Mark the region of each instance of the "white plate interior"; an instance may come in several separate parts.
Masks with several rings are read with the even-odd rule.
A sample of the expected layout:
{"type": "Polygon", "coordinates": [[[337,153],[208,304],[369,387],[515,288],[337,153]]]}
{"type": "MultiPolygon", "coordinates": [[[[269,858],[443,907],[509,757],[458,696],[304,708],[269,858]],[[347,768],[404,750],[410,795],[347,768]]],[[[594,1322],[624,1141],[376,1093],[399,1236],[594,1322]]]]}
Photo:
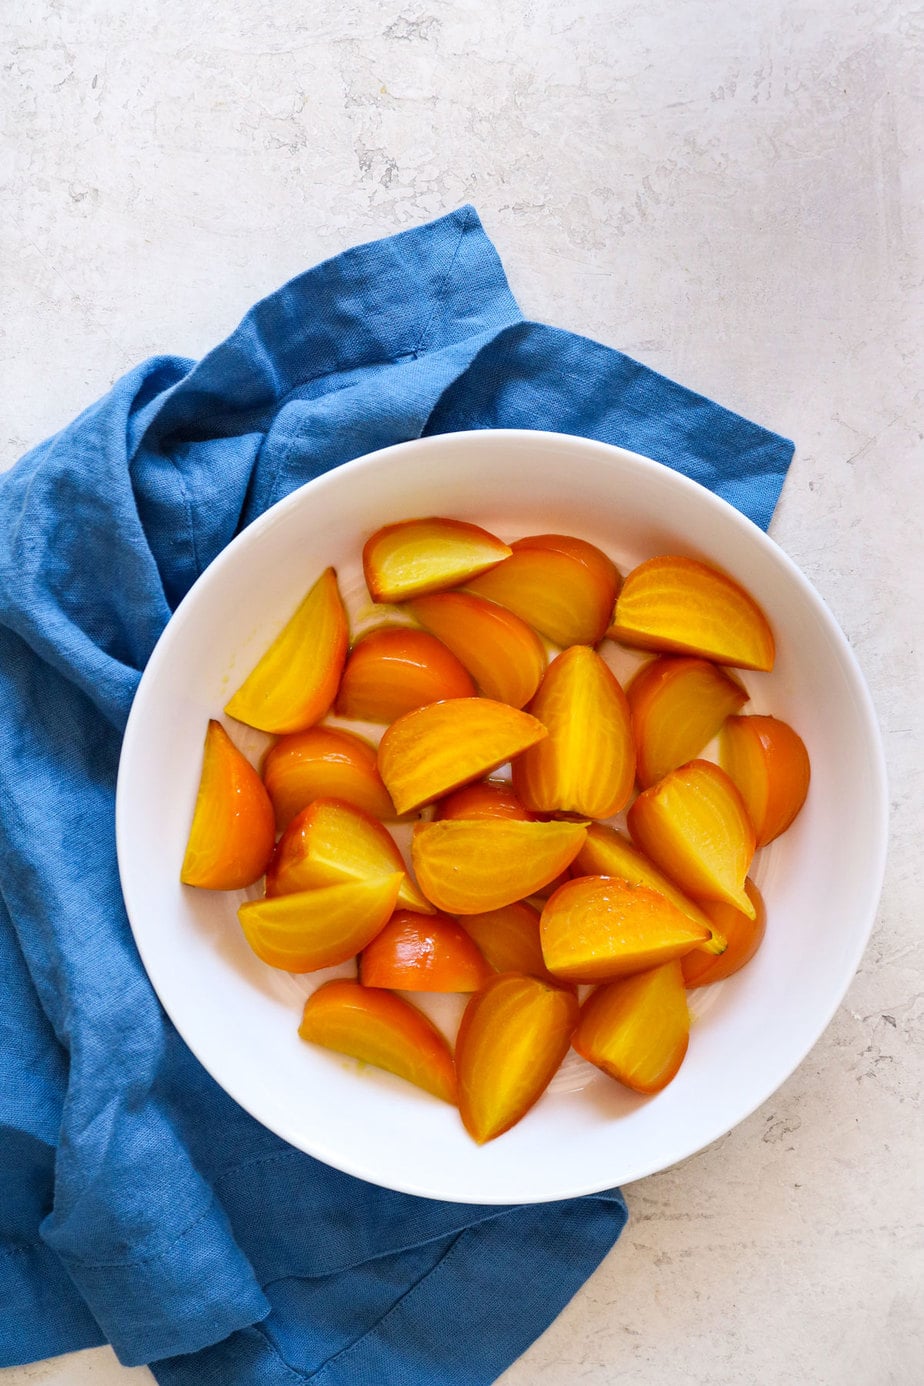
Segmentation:
{"type": "MultiPolygon", "coordinates": [[[[116,807],[119,864],[129,916],[144,965],[172,1021],[208,1071],[245,1109],[292,1144],[347,1172],[409,1193],[468,1202],[499,1203],[560,1199],[635,1180],[697,1151],[743,1119],[781,1084],[817,1040],[846,991],[872,926],[884,868],[887,805],[882,755],[868,692],[844,638],[815,591],[771,540],[711,493],[645,458],[580,438],[521,431],[487,431],[436,437],[394,447],[336,470],[294,493],[246,530],[208,569],[176,613],[151,658],[132,709],[122,754],[116,807]],[[767,938],[756,959],[737,977],[691,994],[694,1024],[688,1056],[675,1082],[655,1098],[637,1098],[572,1055],[544,1098],[516,1128],[484,1148],[475,1147],[452,1109],[395,1078],[299,1041],[297,1029],[303,997],[331,972],[298,979],[264,966],[249,950],[236,922],[236,907],[245,894],[218,894],[182,887],[178,878],[200,772],[204,731],[325,566],[335,566],[358,628],[382,618],[365,597],[359,557],[364,539],[383,523],[426,513],[474,520],[507,539],[544,531],[573,533],[600,545],[624,571],[655,553],[674,552],[712,559],[755,593],[778,636],[774,673],[743,675],[752,699],[744,711],[771,712],[793,723],[807,744],[813,768],[810,798],[793,828],[760,854],[752,874],[767,901],[767,938]]],[[[458,998],[414,998],[451,1032],[460,1010],[458,998]]],[[[256,761],[267,738],[223,717],[237,744],[256,761]]],[[[639,660],[606,641],[602,650],[621,676],[639,660]]]]}

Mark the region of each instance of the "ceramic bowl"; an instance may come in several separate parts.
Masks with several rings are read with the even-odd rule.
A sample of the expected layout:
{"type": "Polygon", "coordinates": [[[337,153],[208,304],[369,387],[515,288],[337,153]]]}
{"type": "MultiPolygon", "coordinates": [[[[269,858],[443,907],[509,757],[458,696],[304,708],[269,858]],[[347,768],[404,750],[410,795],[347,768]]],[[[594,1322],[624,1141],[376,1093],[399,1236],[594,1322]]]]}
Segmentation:
{"type": "MultiPolygon", "coordinates": [[[[486,431],[433,437],[390,448],[341,467],[293,493],[245,530],[204,573],[170,621],[143,676],[126,731],[118,784],[117,839],[123,890],[139,953],[168,1015],[205,1068],[248,1112],[297,1148],[365,1180],[418,1195],[483,1204],[554,1200],[600,1190],[662,1170],[708,1145],[765,1102],[814,1046],[847,991],[872,926],[883,875],[887,809],[881,745],[869,695],[847,642],[817,593],[777,545],[720,498],[660,464],[610,446],[569,436],[526,431],[486,431]],[[656,1097],[637,1097],[571,1054],[541,1101],[514,1129],[482,1148],[472,1143],[454,1109],[388,1074],[300,1041],[297,1029],[305,996],[331,972],[297,977],[270,969],[251,953],[236,921],[236,908],[248,892],[216,893],[180,886],[179,872],[199,779],[204,731],[324,567],[334,565],[358,630],[376,619],[361,577],[363,540],[386,522],[430,513],[475,521],[508,540],[537,531],[571,533],[600,545],[623,571],[657,553],[681,553],[710,560],[737,578],[761,603],[775,631],[779,656],[772,674],[745,673],[752,712],[771,712],[796,727],[808,747],[813,776],[807,804],[791,829],[759,854],[752,874],[767,903],[767,938],[753,962],[727,981],[690,993],[694,1021],[688,1055],[676,1079],[656,1097]]],[[[417,998],[451,1036],[464,1003],[457,997],[417,998]]],[[[237,744],[257,763],[268,738],[223,718],[237,744]]],[[[606,641],[607,658],[623,678],[641,658],[606,641]]]]}

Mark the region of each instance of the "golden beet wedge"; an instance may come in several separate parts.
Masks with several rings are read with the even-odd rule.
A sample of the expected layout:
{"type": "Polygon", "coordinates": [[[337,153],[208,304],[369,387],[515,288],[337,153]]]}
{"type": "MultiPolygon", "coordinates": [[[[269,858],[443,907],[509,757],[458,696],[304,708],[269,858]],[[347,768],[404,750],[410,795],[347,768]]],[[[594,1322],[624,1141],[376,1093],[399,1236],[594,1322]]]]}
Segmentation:
{"type": "Polygon", "coordinates": [[[739,789],[754,827],[758,847],[765,845],[787,829],[800,811],[807,796],[810,778],[810,762],[805,746],[798,734],[786,723],[772,716],[752,715],[729,718],[722,732],[720,743],[720,763],[739,789]]]}
{"type": "Polygon", "coordinates": [[[454,519],[432,517],[405,521],[384,526],[369,538],[363,549],[363,566],[367,587],[374,601],[399,603],[418,596],[455,587],[496,565],[510,554],[510,548],[492,534],[476,525],[454,519]]]}
{"type": "Polygon", "coordinates": [[[662,895],[695,922],[708,928],[712,925],[710,918],[700,906],[678,889],[674,883],[638,848],[634,846],[625,834],[603,823],[591,823],[583,846],[572,864],[573,875],[619,876],[632,885],[641,885],[662,895]]]}
{"type": "Polygon", "coordinates": [[[399,814],[406,813],[438,798],[468,782],[484,776],[547,735],[546,729],[537,719],[520,710],[485,698],[451,699],[423,707],[398,718],[384,733],[378,749],[378,769],[399,814]]]}
{"type": "Polygon", "coordinates": [[[569,536],[551,534],[526,537],[513,543],[510,557],[482,577],[467,583],[469,590],[507,608],[554,643],[564,647],[579,644],[594,644],[602,638],[610,621],[619,580],[617,569],[602,551],[585,541],[569,536]]]}
{"type": "Polygon", "coordinates": [[[425,915],[402,909],[396,912],[382,930],[363,951],[360,960],[360,977],[362,985],[397,990],[442,993],[475,992],[493,973],[472,937],[455,920],[440,914],[425,915]]]}
{"type": "Polygon", "coordinates": [[[676,1076],[687,1051],[689,1034],[689,1016],[680,962],[675,961],[600,987],[584,1002],[572,1045],[580,1055],[622,1084],[637,1092],[650,1095],[661,1090],[676,1076]]]}
{"type": "Polygon", "coordinates": [[[327,713],[336,695],[347,651],[348,624],[334,569],[329,567],[317,581],[299,607],[225,707],[227,715],[263,731],[280,734],[302,730],[311,726],[327,713]]]}
{"type": "Polygon", "coordinates": [[[285,829],[294,816],[316,799],[333,798],[351,803],[377,818],[388,820],[398,816],[377,768],[376,748],[369,742],[347,731],[328,727],[315,727],[303,732],[284,736],[268,751],[263,763],[263,779],[274,807],[278,829],[285,829]]]}
{"type": "Polygon", "coordinates": [[[547,664],[545,648],[533,629],[512,612],[472,593],[457,591],[422,597],[409,603],[409,611],[423,626],[446,645],[467,669],[485,697],[522,708],[535,693],[547,664]]]}
{"type": "Polygon", "coordinates": [[[533,821],[534,815],[525,808],[508,782],[500,780],[486,780],[476,782],[457,790],[438,802],[435,815],[435,819],[483,819],[503,818],[521,821],[533,821]]]}
{"type": "Polygon", "coordinates": [[[477,945],[486,961],[498,973],[515,972],[540,978],[550,983],[559,982],[547,969],[541,948],[539,911],[525,901],[517,901],[501,908],[461,918],[461,924],[477,945]]]}
{"type": "Polygon", "coordinates": [[[688,953],[681,961],[685,986],[689,989],[720,981],[734,974],[753,958],[765,935],[766,915],[763,899],[750,878],[745,884],[745,889],[755,909],[755,916],[752,920],[735,907],[722,902],[704,902],[704,909],[727,942],[726,950],[718,957],[701,952],[688,953]]]}
{"type": "Polygon", "coordinates": [[[468,915],[497,909],[533,894],[567,867],[579,850],[587,833],[584,825],[570,822],[524,822],[498,819],[494,820],[446,820],[415,825],[412,843],[412,860],[420,889],[439,909],[451,914],[468,915]]]}
{"type": "Polygon", "coordinates": [[[455,1105],[457,1085],[452,1055],[446,1040],[426,1016],[405,1000],[389,992],[365,987],[352,980],[333,980],[318,988],[306,1002],[299,1030],[302,1039],[349,1056],[398,1076],[446,1102],[455,1105]]]}
{"type": "Polygon", "coordinates": [[[719,731],[727,717],[739,711],[748,698],[747,692],[735,679],[711,662],[693,657],[661,656],[644,665],[633,678],[626,689],[636,747],[638,783],[645,789],[672,770],[696,757],[719,731]]]}
{"type": "Polygon", "coordinates": [[[396,900],[403,908],[430,913],[432,909],[407,872],[400,851],[388,831],[380,822],[353,805],[333,799],[320,799],[313,802],[293,819],[278,842],[266,874],[266,895],[270,897],[353,881],[379,878],[397,872],[404,873],[396,900]]]}
{"type": "Polygon", "coordinates": [[[569,811],[593,818],[608,818],[623,809],[633,789],[635,774],[635,753],[628,704],[622,688],[601,657],[586,645],[576,645],[565,650],[551,663],[529,710],[548,729],[548,737],[525,751],[513,765],[513,786],[526,807],[537,812],[569,811]]]}
{"type": "Polygon", "coordinates": [[[683,890],[696,898],[722,900],[739,908],[752,919],[755,908],[743,888],[755,849],[755,834],[739,792],[727,774],[711,762],[696,760],[671,772],[633,802],[626,819],[634,842],[683,890]]]}
{"type": "Polygon", "coordinates": [[[189,837],[181,870],[181,880],[184,884],[211,889],[232,890],[247,887],[263,875],[272,852],[275,834],[272,805],[257,772],[235,746],[220,723],[210,719],[206,735],[202,770],[189,837]]]}
{"type": "Polygon", "coordinates": [[[361,951],[384,926],[393,912],[404,873],[396,872],[383,877],[356,881],[280,896],[249,901],[239,907],[238,916],[248,943],[261,960],[274,967],[297,973],[309,972],[348,961],[361,951]]]}
{"type": "Polygon", "coordinates": [[[533,978],[510,973],[493,978],[469,1001],[460,1026],[455,1048],[459,1107],[465,1128],[480,1145],[507,1131],[524,1116],[544,1092],[566,1054],[578,1019],[578,1002],[573,993],[533,978]]]}
{"type": "Polygon", "coordinates": [[[709,926],[697,924],[659,893],[644,886],[635,886],[620,877],[577,877],[561,887],[544,906],[541,917],[541,945],[547,968],[557,977],[580,983],[604,981],[642,971],[680,957],[697,947],[714,952],[724,949],[724,940],[715,939],[709,926]]]}
{"type": "Polygon", "coordinates": [[[626,577],[615,606],[614,618],[606,634],[624,645],[645,649],[697,655],[718,663],[767,672],[773,667],[775,651],[773,634],[764,614],[747,591],[727,575],[705,563],[689,558],[669,555],[656,557],[642,563],[626,577]]]}
{"type": "Polygon", "coordinates": [[[355,642],[347,659],[335,705],[336,714],[346,718],[389,723],[408,712],[432,702],[475,696],[475,684],[460,660],[435,636],[410,627],[392,626],[369,631],[355,642]]]}

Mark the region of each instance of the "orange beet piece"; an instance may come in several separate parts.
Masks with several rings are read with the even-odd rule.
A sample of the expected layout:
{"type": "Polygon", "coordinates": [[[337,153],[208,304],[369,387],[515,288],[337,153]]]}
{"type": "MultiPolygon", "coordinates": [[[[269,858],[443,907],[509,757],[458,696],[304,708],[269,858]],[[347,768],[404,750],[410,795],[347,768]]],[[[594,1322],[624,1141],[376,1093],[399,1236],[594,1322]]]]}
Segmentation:
{"type": "Polygon", "coordinates": [[[730,577],[706,563],[680,556],[660,556],[643,562],[627,576],[616,603],[613,622],[606,634],[623,644],[644,649],[698,655],[718,663],[769,672],[774,662],[774,637],[765,616],[748,592],[730,577]]]}
{"type": "Polygon", "coordinates": [[[696,757],[719,731],[726,718],[739,710],[748,699],[747,691],[733,678],[711,662],[693,657],[661,656],[644,665],[633,678],[626,690],[631,716],[637,756],[637,776],[641,787],[647,788],[672,770],[696,757]]]}
{"type": "Polygon", "coordinates": [[[574,1050],[614,1079],[637,1092],[651,1094],[660,1091],[674,1078],[686,1054],[689,1035],[689,1017],[680,963],[673,961],[658,967],[600,987],[584,1003],[573,1041],[574,1050]]]}
{"type": "Polygon", "coordinates": [[[391,722],[409,711],[439,700],[474,696],[476,691],[473,680],[463,665],[440,640],[426,632],[407,627],[394,626],[370,631],[356,641],[347,659],[334,709],[339,716],[377,722],[391,722]]]}
{"type": "Polygon", "coordinates": [[[754,907],[743,888],[755,849],[755,835],[740,794],[726,773],[711,762],[696,760],[671,772],[635,800],[626,816],[629,830],[636,843],[684,891],[698,898],[725,900],[753,917],[754,907]]]}
{"type": "Polygon", "coordinates": [[[403,873],[396,872],[384,877],[353,881],[286,895],[249,901],[239,907],[238,916],[247,941],[258,957],[271,966],[297,973],[309,972],[348,961],[364,948],[387,922],[394,910],[403,873]]]}
{"type": "Polygon", "coordinates": [[[363,569],[369,592],[375,602],[401,602],[413,597],[454,587],[494,566],[509,555],[511,549],[492,534],[476,525],[453,519],[431,517],[387,524],[370,537],[363,548],[363,569]]]}
{"type": "Polygon", "coordinates": [[[265,732],[284,733],[302,730],[314,724],[329,710],[337,691],[346,655],[348,636],[348,624],[334,569],[329,567],[317,581],[299,607],[225,707],[226,714],[265,732]]]}
{"type": "Polygon", "coordinates": [[[535,631],[510,610],[471,593],[456,591],[419,598],[408,604],[412,615],[455,654],[472,676],[486,697],[521,709],[536,691],[547,663],[545,649],[535,631]]]}
{"type": "Polygon", "coordinates": [[[508,782],[497,780],[487,780],[474,783],[453,792],[436,805],[435,820],[450,819],[470,819],[503,818],[521,821],[533,821],[533,816],[523,805],[508,782]]]}
{"type": "Polygon", "coordinates": [[[282,737],[268,752],[263,763],[264,782],[273,804],[278,828],[284,829],[295,815],[315,799],[334,798],[354,804],[379,819],[394,819],[397,813],[378,771],[375,746],[350,732],[327,727],[315,727],[307,731],[282,737]]]}
{"type": "Polygon", "coordinates": [[[266,875],[266,895],[271,897],[357,880],[381,877],[396,872],[404,873],[397,898],[399,904],[409,909],[425,912],[433,910],[407,873],[402,855],[390,834],[380,822],[353,805],[333,799],[318,799],[296,815],[278,842],[266,875]]]}
{"type": "Polygon", "coordinates": [[[543,908],[541,918],[541,944],[547,967],[556,976],[571,981],[588,983],[612,979],[642,971],[680,957],[698,946],[714,952],[724,948],[724,940],[715,939],[710,928],[697,923],[675,907],[666,897],[644,886],[632,885],[621,877],[577,877],[559,888],[543,908]]]}
{"type": "Polygon", "coordinates": [[[465,1127],[479,1144],[492,1140],[516,1124],[543,1094],[567,1052],[578,1017],[578,1004],[574,994],[534,978],[509,973],[493,977],[469,1002],[462,1019],[456,1043],[456,1065],[459,1088],[459,1108],[465,1127]]]}
{"type": "Polygon", "coordinates": [[[206,732],[202,770],[189,837],[181,870],[181,880],[184,884],[212,889],[233,890],[252,884],[264,873],[273,848],[275,834],[272,805],[258,774],[234,744],[219,721],[210,720],[206,732]]]}
{"type": "Polygon", "coordinates": [[[446,1040],[425,1015],[407,1001],[386,991],[365,988],[352,980],[333,980],[318,988],[306,1002],[299,1030],[301,1038],[395,1074],[452,1105],[456,1103],[456,1078],[451,1052],[446,1040]]]}
{"type": "Polygon", "coordinates": [[[765,845],[788,828],[800,810],[807,796],[810,778],[809,758],[803,741],[787,723],[771,716],[753,715],[728,718],[719,743],[721,764],[740,791],[755,831],[758,848],[765,845]]]}
{"type": "Polygon", "coordinates": [[[525,901],[518,901],[495,910],[462,917],[461,924],[478,946],[484,958],[496,972],[515,972],[540,978],[550,983],[556,983],[557,979],[547,970],[541,948],[539,911],[525,901]]]}
{"type": "Polygon", "coordinates": [[[461,916],[499,908],[534,893],[568,866],[585,839],[585,825],[568,822],[523,822],[499,819],[493,820],[447,820],[415,825],[412,846],[412,861],[422,892],[441,910],[461,916]]]}
{"type": "Polygon", "coordinates": [[[472,938],[456,921],[440,914],[424,915],[398,909],[385,927],[365,949],[360,957],[360,978],[364,986],[426,992],[474,992],[491,976],[491,970],[472,938]]]}
{"type": "Polygon", "coordinates": [[[755,909],[755,919],[750,919],[735,907],[722,902],[704,902],[703,907],[727,942],[726,950],[719,956],[712,956],[700,951],[685,955],[681,961],[684,983],[688,989],[702,986],[722,980],[740,970],[756,953],[765,935],[766,915],[763,899],[751,879],[745,882],[745,889],[755,909]]]}
{"type": "Polygon", "coordinates": [[[513,765],[513,785],[522,801],[531,810],[542,812],[568,811],[594,818],[607,818],[622,810],[632,791],[635,774],[635,754],[628,704],[619,683],[602,659],[589,646],[575,645],[561,653],[549,666],[529,710],[548,729],[548,738],[526,750],[513,765]]]}
{"type": "Polygon", "coordinates": [[[410,712],[393,723],[385,732],[378,748],[378,768],[399,814],[406,813],[490,772],[547,735],[545,727],[528,713],[482,697],[442,701],[410,712]]]}
{"type": "Polygon", "coordinates": [[[610,621],[619,580],[616,568],[603,552],[585,541],[563,535],[538,535],[518,540],[512,546],[511,556],[484,576],[467,583],[469,590],[507,608],[555,643],[563,647],[578,644],[595,644],[604,634],[610,621]]]}

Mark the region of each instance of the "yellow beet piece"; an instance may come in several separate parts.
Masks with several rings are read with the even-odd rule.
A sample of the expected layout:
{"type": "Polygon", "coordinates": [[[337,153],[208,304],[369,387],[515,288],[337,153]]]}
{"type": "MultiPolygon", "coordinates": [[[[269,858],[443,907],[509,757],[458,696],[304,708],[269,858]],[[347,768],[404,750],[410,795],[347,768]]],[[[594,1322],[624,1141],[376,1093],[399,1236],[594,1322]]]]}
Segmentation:
{"type": "Polygon", "coordinates": [[[369,538],[363,549],[363,569],[369,592],[375,602],[401,602],[413,597],[454,587],[496,565],[510,554],[510,548],[489,532],[474,524],[442,517],[431,517],[404,521],[384,526],[369,538]]]}
{"type": "Polygon", "coordinates": [[[533,894],[554,879],[570,864],[586,837],[585,825],[568,822],[529,822],[497,819],[493,820],[444,820],[415,826],[412,847],[412,860],[421,891],[440,909],[455,915],[479,914],[502,907],[533,894]]]}
{"type": "Polygon", "coordinates": [[[457,1084],[452,1055],[446,1040],[425,1015],[404,999],[387,991],[368,989],[353,980],[331,980],[314,992],[305,1004],[299,1035],[304,1040],[352,1057],[392,1073],[453,1105],[456,1101],[457,1084]]]}
{"type": "Polygon", "coordinates": [[[583,540],[568,535],[546,534],[523,538],[513,543],[510,557],[482,577],[468,584],[471,591],[509,609],[535,629],[561,647],[583,644],[592,645],[602,638],[610,619],[620,576],[613,563],[601,550],[583,540]]]}
{"type": "Polygon", "coordinates": [[[274,820],[272,805],[257,772],[235,746],[219,722],[212,718],[207,727],[202,770],[192,823],[181,870],[183,884],[211,889],[234,890],[253,884],[264,872],[273,850],[274,820]]]}
{"type": "Polygon", "coordinates": [[[635,847],[623,833],[605,824],[593,823],[588,826],[587,838],[573,864],[573,874],[597,875],[622,877],[631,884],[644,886],[661,894],[696,923],[710,927],[711,921],[703,909],[681,891],[639,848],[635,847]]]}
{"type": "MultiPolygon", "coordinates": [[[[394,839],[380,822],[354,805],[334,799],[317,799],[293,819],[277,844],[266,875],[266,896],[271,897],[357,880],[382,877],[405,869],[404,861],[394,839]]],[[[433,911],[409,875],[405,874],[398,892],[397,903],[407,909],[425,913],[433,911]]]]}
{"type": "Polygon", "coordinates": [[[667,555],[653,558],[636,567],[626,578],[616,602],[613,621],[606,634],[623,644],[644,649],[698,655],[722,664],[763,671],[771,670],[775,659],[774,637],[765,616],[748,592],[727,575],[705,563],[685,557],[667,555]]]}
{"type": "Polygon", "coordinates": [[[303,730],[313,725],[328,711],[336,695],[345,661],[348,641],[348,624],[334,569],[328,568],[314,585],[295,613],[225,707],[226,714],[257,729],[278,734],[303,730]]]}
{"type": "Polygon", "coordinates": [[[757,847],[765,845],[787,829],[800,811],[807,796],[810,779],[810,764],[805,746],[798,734],[786,723],[772,716],[753,715],[729,718],[722,731],[720,743],[720,762],[741,793],[756,833],[757,847]]]}
{"type": "Polygon", "coordinates": [[[535,718],[518,709],[484,698],[461,698],[437,702],[411,712],[396,720],[383,735],[378,751],[378,769],[399,815],[406,813],[490,772],[548,735],[545,727],[535,718]]]}
{"type": "Polygon", "coordinates": [[[753,920],[756,908],[743,888],[755,849],[755,834],[740,794],[727,774],[711,762],[696,760],[672,772],[636,798],[626,819],[633,838],[643,850],[681,889],[696,897],[724,901],[736,907],[753,920]]]}
{"type": "Polygon", "coordinates": [[[584,644],[567,648],[550,664],[529,710],[548,729],[548,737],[525,751],[513,766],[513,785],[525,807],[536,812],[566,811],[592,818],[609,818],[621,810],[629,799],[635,779],[635,751],[626,696],[612,672],[596,652],[584,644]]]}
{"type": "Polygon", "coordinates": [[[637,779],[643,788],[649,787],[670,771],[698,756],[731,714],[738,712],[748,697],[746,690],[729,674],[709,661],[691,657],[662,656],[643,666],[626,688],[637,755],[637,779]]]}
{"type": "Polygon", "coordinates": [[[604,981],[638,972],[683,956],[696,947],[715,952],[724,949],[724,940],[714,938],[711,928],[691,920],[662,895],[643,886],[635,886],[618,877],[576,877],[558,889],[543,908],[540,924],[542,951],[550,972],[565,980],[586,983],[604,981]]]}
{"type": "Polygon", "coordinates": [[[468,670],[487,698],[522,708],[536,692],[547,663],[544,646],[533,629],[510,610],[470,593],[458,591],[423,597],[408,604],[411,614],[451,650],[468,670]]]}
{"type": "Polygon", "coordinates": [[[687,1052],[690,1023],[680,962],[675,961],[601,987],[584,1003],[572,1045],[578,1053],[617,1081],[637,1092],[651,1094],[662,1090],[676,1075],[687,1052]]]}
{"type": "Polygon", "coordinates": [[[565,1056],[578,1018],[578,1001],[572,993],[535,978],[509,973],[494,977],[469,1001],[460,1026],[456,1046],[456,1063],[459,1085],[459,1108],[465,1128],[480,1145],[495,1138],[516,1124],[542,1095],[565,1056]]]}
{"type": "Polygon", "coordinates": [[[384,926],[393,912],[404,873],[398,872],[376,879],[354,881],[291,894],[245,902],[237,912],[247,941],[259,958],[271,966],[297,973],[309,972],[348,961],[361,951],[384,926]]]}

